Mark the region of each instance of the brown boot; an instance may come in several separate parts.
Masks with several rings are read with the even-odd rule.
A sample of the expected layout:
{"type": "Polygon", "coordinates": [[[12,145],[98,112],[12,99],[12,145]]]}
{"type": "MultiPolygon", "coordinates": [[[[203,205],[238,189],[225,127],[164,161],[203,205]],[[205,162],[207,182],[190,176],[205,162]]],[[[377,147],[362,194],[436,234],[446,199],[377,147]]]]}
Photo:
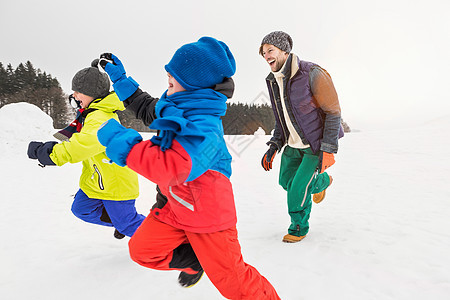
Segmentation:
{"type": "MultiPolygon", "coordinates": [[[[318,193],[314,194],[313,195],[313,200],[315,203],[319,203],[325,198],[326,190],[326,189],[318,193]]],[[[328,187],[327,188],[330,186],[333,181],[333,180],[332,176],[328,175],[330,180],[330,183],[328,187]]]]}
{"type": "Polygon", "coordinates": [[[282,241],[286,243],[295,243],[300,241],[306,237],[306,235],[304,236],[296,236],[289,234],[288,234],[284,236],[282,241]]]}

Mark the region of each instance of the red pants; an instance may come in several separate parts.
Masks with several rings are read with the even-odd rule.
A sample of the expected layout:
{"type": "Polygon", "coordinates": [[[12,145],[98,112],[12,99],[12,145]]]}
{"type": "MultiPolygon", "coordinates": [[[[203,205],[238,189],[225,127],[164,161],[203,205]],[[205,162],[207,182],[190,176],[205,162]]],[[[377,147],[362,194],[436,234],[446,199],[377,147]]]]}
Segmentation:
{"type": "Polygon", "coordinates": [[[194,233],[175,228],[159,221],[150,214],[144,221],[129,241],[129,247],[131,258],[140,265],[153,269],[164,270],[180,270],[189,273],[197,273],[190,267],[183,268],[168,266],[174,259],[174,250],[182,244],[190,243],[202,267],[211,281],[223,296],[229,299],[250,299],[254,300],[267,299],[280,299],[272,285],[253,267],[243,261],[240,245],[237,238],[237,231],[235,227],[223,231],[210,233],[194,233]]]}

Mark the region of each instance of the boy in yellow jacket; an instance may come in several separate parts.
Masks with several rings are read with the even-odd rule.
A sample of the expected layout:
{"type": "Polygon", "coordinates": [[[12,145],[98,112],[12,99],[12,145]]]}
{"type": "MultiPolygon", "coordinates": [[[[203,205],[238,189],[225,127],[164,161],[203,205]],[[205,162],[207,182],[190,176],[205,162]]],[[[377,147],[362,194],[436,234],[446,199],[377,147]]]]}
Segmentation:
{"type": "Polygon", "coordinates": [[[76,73],[72,81],[73,97],[71,101],[77,103],[81,113],[79,118],[80,124],[77,128],[77,132],[72,135],[69,140],[61,143],[53,142],[30,142],[28,149],[28,156],[32,159],[38,159],[41,165],[54,165],[61,166],[68,162],[73,163],[82,162],[83,167],[79,183],[80,188],[76,194],[72,206],[72,213],[83,221],[104,226],[115,227],[114,237],[122,239],[125,235],[131,237],[145,218],[143,215],[137,213],[135,206],[135,200],[139,194],[138,178],[136,173],[127,167],[122,167],[112,163],[105,153],[105,147],[98,142],[96,134],[101,124],[112,118],[119,120],[116,111],[121,111],[125,109],[123,104],[118,98],[114,92],[109,93],[110,85],[108,76],[97,68],[98,60],[93,62],[91,67],[85,68],[76,73]]]}

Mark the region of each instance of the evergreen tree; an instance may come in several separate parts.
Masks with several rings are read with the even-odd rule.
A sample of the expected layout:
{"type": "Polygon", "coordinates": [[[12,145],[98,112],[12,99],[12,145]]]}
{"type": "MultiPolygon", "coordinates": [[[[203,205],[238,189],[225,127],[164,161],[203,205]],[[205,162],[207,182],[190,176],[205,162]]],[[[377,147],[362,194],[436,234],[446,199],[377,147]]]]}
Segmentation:
{"type": "Polygon", "coordinates": [[[2,63],[0,61],[0,97],[6,94],[7,83],[8,79],[8,75],[2,63]]]}
{"type": "Polygon", "coordinates": [[[27,72],[24,65],[21,63],[20,63],[14,72],[14,85],[16,90],[18,91],[22,89],[27,87],[26,84],[27,72]]]}
{"type": "Polygon", "coordinates": [[[16,92],[18,90],[17,85],[14,84],[15,80],[15,73],[13,68],[11,64],[8,64],[6,69],[7,77],[6,85],[5,90],[5,94],[12,94],[16,92]]]}
{"type": "Polygon", "coordinates": [[[30,87],[35,87],[35,85],[37,74],[35,69],[30,61],[27,61],[24,67],[25,69],[25,73],[24,71],[23,78],[25,87],[32,86],[30,87]]]}

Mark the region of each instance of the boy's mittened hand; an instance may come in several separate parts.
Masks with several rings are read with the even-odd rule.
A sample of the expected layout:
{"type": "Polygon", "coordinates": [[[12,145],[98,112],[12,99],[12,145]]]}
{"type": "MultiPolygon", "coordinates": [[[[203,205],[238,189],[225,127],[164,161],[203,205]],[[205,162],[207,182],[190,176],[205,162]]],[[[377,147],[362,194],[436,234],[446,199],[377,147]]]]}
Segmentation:
{"type": "Polygon", "coordinates": [[[42,147],[44,143],[40,142],[33,141],[29,143],[28,148],[27,154],[30,159],[38,159],[37,154],[37,150],[41,147],[42,147]]]}
{"type": "Polygon", "coordinates": [[[114,119],[111,119],[101,125],[97,133],[98,140],[102,145],[106,147],[106,155],[115,163],[120,166],[126,166],[126,160],[129,153],[134,145],[142,141],[141,135],[136,131],[132,129],[127,129],[114,119]]]}
{"type": "Polygon", "coordinates": [[[52,152],[54,145],[58,144],[58,142],[50,141],[52,142],[45,142],[45,143],[33,141],[29,143],[29,144],[27,153],[29,158],[32,159],[38,159],[41,164],[45,166],[46,165],[55,165],[55,163],[51,160],[49,156],[52,152]]]}
{"type": "Polygon", "coordinates": [[[114,119],[109,119],[109,120],[103,123],[99,128],[97,132],[97,136],[99,141],[103,146],[108,147],[108,146],[115,134],[119,133],[122,130],[126,130],[126,128],[114,119]]]}

